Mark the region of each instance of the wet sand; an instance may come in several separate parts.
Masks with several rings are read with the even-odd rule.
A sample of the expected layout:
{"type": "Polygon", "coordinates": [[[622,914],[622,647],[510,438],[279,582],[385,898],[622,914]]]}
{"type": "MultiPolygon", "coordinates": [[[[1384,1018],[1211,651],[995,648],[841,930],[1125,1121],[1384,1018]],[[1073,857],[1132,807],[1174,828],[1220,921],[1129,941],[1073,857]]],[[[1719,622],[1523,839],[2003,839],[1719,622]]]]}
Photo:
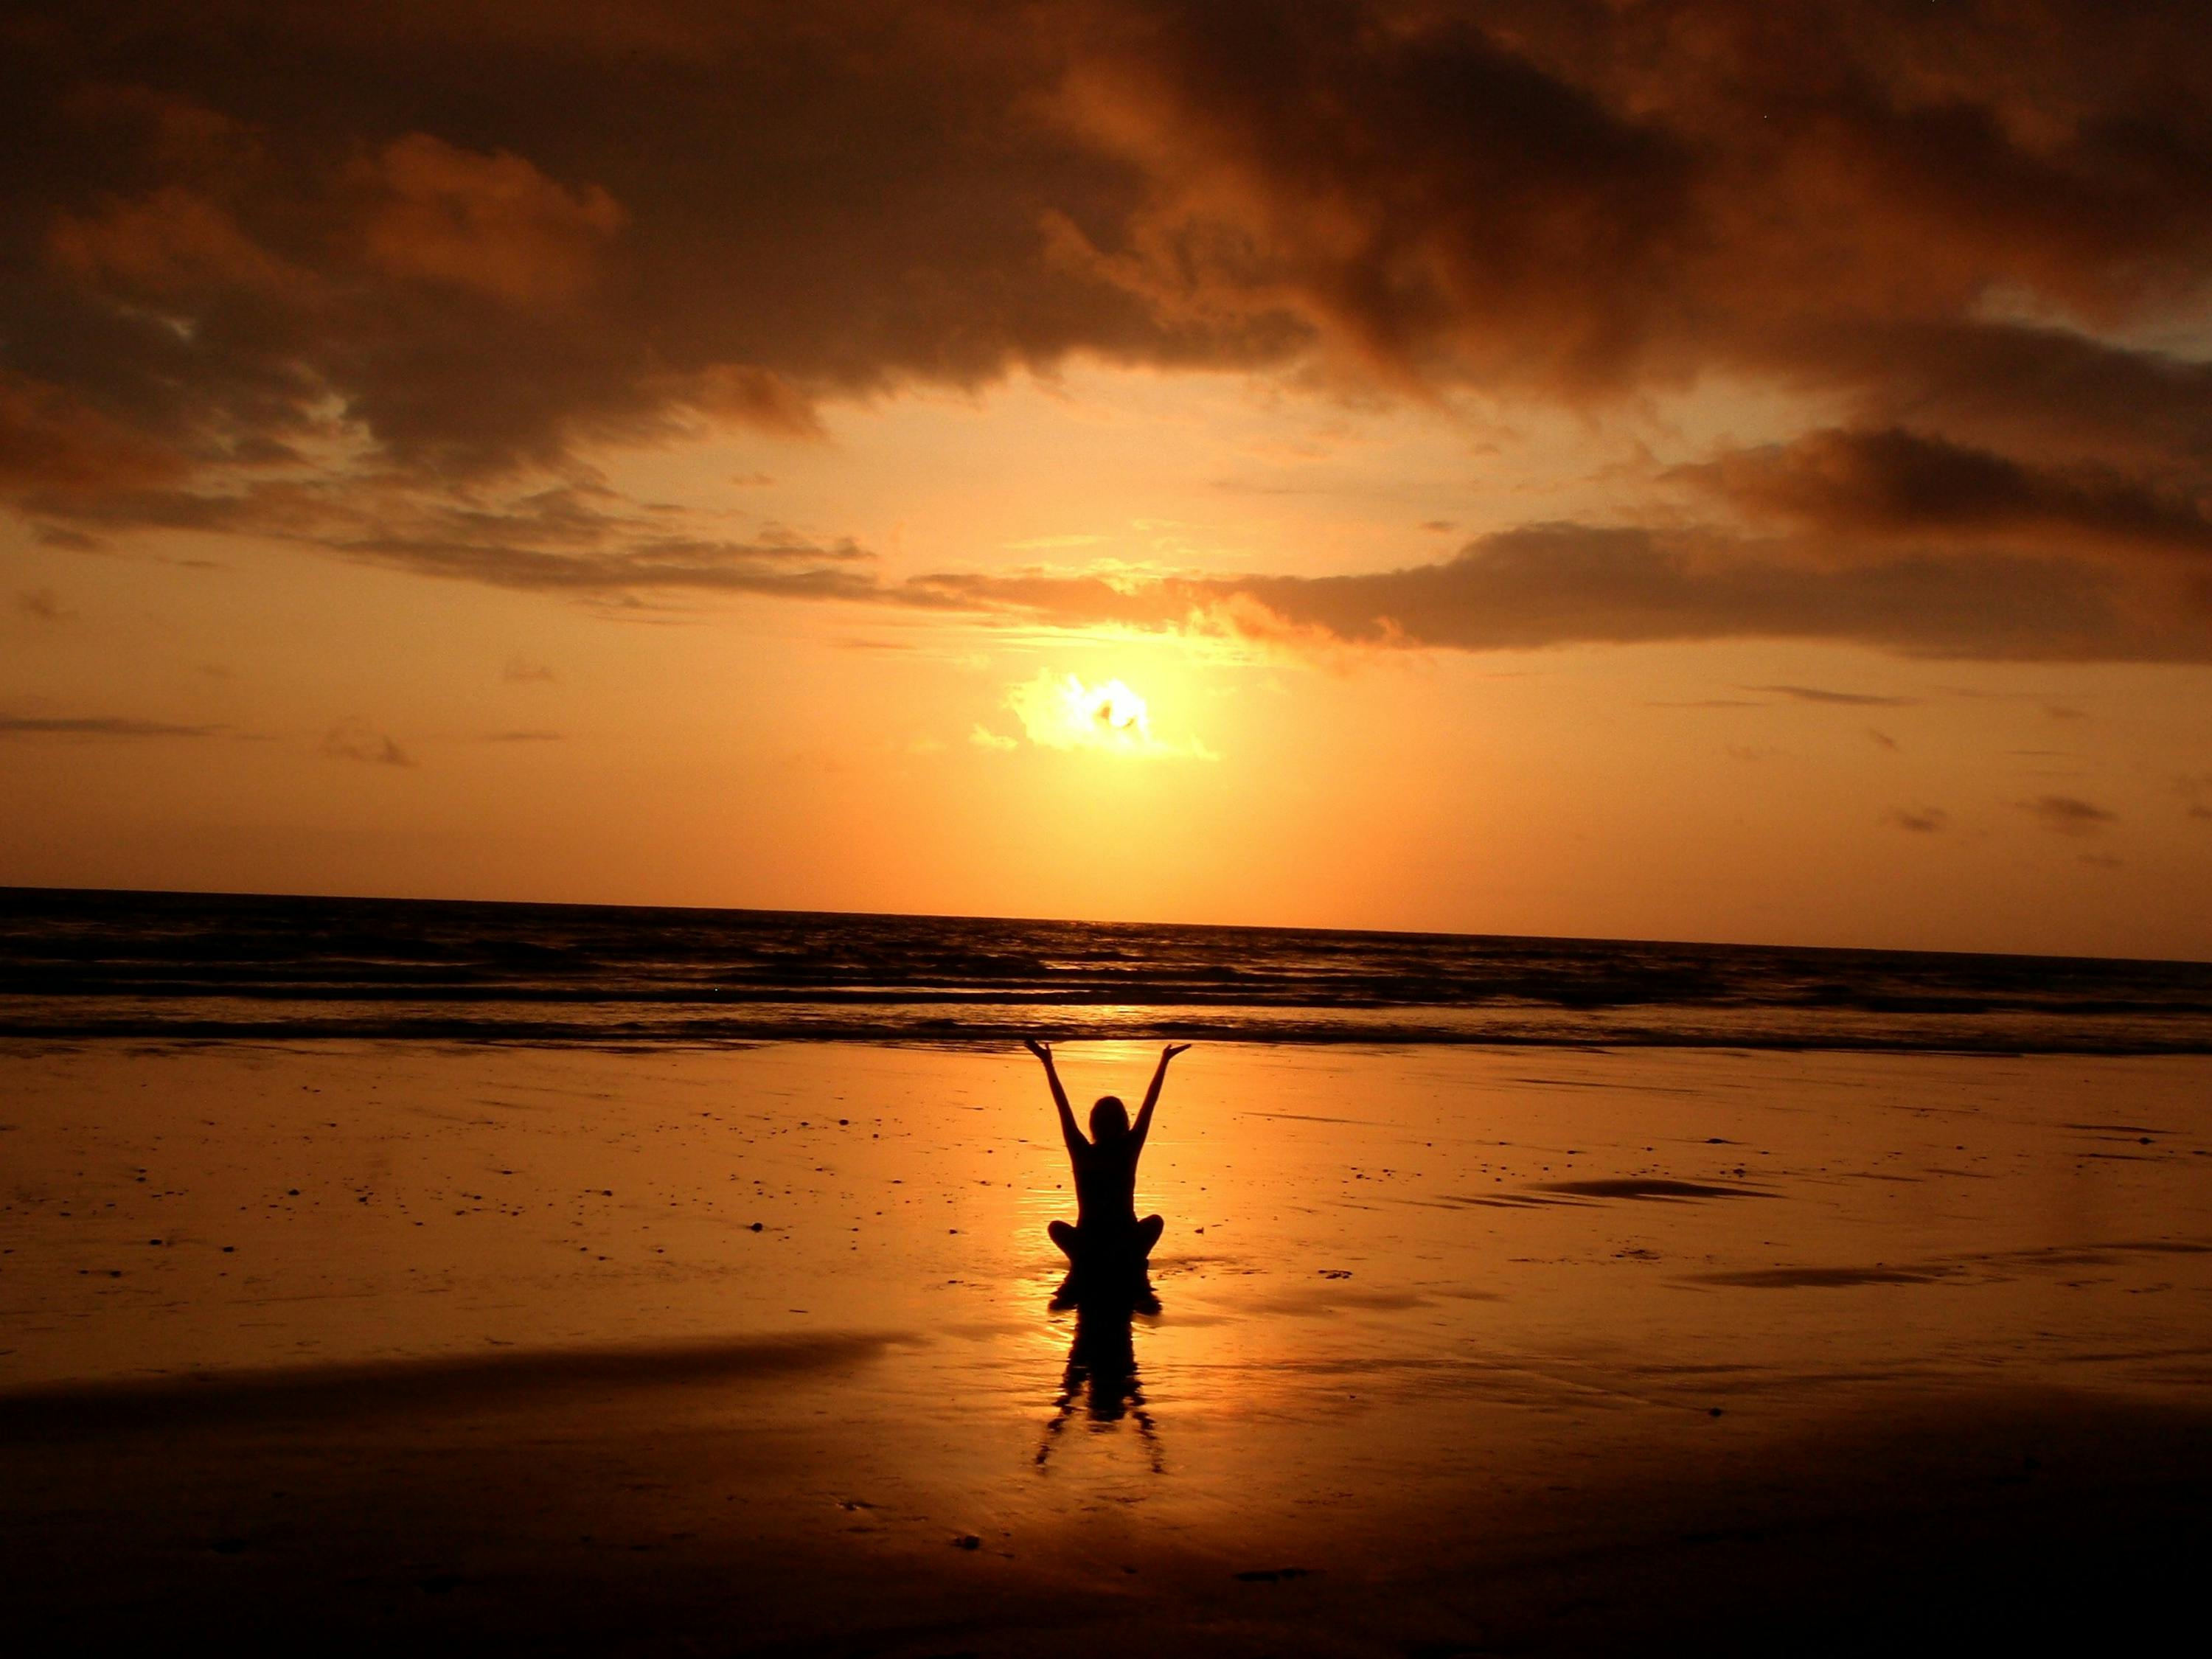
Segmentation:
{"type": "MultiPolygon", "coordinates": [[[[1411,1653],[1946,1645],[1996,1638],[2139,1639],[2188,1602],[2212,1520],[2212,1061],[1769,1053],[1201,1048],[1179,1062],[1140,1180],[1139,1203],[1170,1218],[1153,1277],[1160,1310],[1125,1321],[1048,1307],[1060,1264],[1042,1228],[1072,1205],[1041,1082],[1026,1055],[827,1045],[636,1053],[338,1044],[9,1048],[0,1055],[0,1593],[42,1645],[97,1649],[209,1631],[246,1644],[640,1651],[1411,1653]]],[[[1072,1092],[1139,1091],[1151,1051],[1095,1044],[1063,1054],[1072,1092]]]]}

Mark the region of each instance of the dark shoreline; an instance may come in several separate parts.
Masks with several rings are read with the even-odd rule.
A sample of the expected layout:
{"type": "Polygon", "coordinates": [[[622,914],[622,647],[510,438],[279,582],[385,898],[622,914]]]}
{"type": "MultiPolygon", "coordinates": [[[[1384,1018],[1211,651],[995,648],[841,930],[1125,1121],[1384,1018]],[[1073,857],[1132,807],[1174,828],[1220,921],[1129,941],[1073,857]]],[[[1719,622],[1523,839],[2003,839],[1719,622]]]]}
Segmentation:
{"type": "Polygon", "coordinates": [[[1686,1425],[1632,1468],[1595,1455],[1547,1469],[1535,1451],[1512,1491],[1422,1483],[1415,1498],[1364,1490],[1322,1516],[1224,1514],[1200,1533],[977,1513],[951,1492],[909,1507],[834,1503],[869,1435],[899,1432],[892,1421],[795,1430],[770,1395],[821,1387],[827,1401],[872,1360],[857,1349],[708,1374],[645,1355],[574,1369],[522,1363],[455,1395],[430,1367],[424,1396],[399,1368],[325,1387],[310,1373],[154,1420],[52,1422],[12,1414],[0,1428],[0,1584],[14,1630],[43,1651],[98,1651],[167,1643],[185,1631],[240,1650],[939,1654],[1388,1654],[1902,1651],[2061,1640],[2136,1649],[2197,1615],[2197,1567],[2212,1537],[2212,1413],[2095,1395],[1996,1389],[1932,1401],[1863,1399],[1830,1419],[1723,1443],[1686,1425]]]}

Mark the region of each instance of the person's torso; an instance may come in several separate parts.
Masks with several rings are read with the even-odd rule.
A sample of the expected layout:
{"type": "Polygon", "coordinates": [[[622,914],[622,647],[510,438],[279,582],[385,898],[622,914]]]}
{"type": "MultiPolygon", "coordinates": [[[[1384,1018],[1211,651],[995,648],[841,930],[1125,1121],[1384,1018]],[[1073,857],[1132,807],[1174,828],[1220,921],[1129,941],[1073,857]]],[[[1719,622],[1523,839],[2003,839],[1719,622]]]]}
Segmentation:
{"type": "Polygon", "coordinates": [[[1073,1162],[1079,1205],[1079,1225],[1131,1224],[1134,1219],[1133,1197],[1135,1163],[1134,1150],[1103,1149],[1091,1144],[1078,1152],[1073,1162]]]}

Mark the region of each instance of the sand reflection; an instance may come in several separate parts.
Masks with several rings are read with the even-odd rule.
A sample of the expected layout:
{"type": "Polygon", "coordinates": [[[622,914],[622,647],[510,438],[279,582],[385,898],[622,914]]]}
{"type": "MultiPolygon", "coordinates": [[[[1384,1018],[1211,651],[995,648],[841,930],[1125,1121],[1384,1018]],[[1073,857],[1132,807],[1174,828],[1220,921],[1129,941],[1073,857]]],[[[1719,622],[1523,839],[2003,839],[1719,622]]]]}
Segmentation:
{"type": "Polygon", "coordinates": [[[1055,1295],[1050,1306],[1055,1311],[1073,1310],[1073,1334],[1054,1413],[1036,1454],[1035,1464],[1044,1469],[1068,1424],[1080,1415],[1092,1430],[1109,1431],[1126,1421],[1133,1422],[1142,1440],[1152,1473],[1165,1473],[1157,1428],[1143,1393],[1134,1348],[1134,1325],[1139,1316],[1149,1324],[1161,1311],[1148,1278],[1117,1294],[1077,1295],[1072,1276],[1055,1295]]]}

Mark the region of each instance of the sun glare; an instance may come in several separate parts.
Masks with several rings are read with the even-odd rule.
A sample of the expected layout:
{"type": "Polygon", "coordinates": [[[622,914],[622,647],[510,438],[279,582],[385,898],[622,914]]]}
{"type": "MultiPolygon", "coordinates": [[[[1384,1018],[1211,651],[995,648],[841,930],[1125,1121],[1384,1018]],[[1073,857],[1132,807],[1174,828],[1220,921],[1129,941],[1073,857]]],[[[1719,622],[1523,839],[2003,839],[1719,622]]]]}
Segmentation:
{"type": "Polygon", "coordinates": [[[1032,740],[1048,746],[1067,748],[1088,747],[1128,750],[1142,750],[1152,743],[1150,714],[1145,700],[1117,677],[1094,686],[1072,673],[1058,678],[1042,672],[1035,680],[1018,685],[1009,694],[1008,704],[1019,717],[1032,740]]]}
{"type": "Polygon", "coordinates": [[[1081,721],[1091,731],[1113,738],[1146,739],[1151,736],[1149,714],[1145,700],[1117,678],[1097,688],[1085,688],[1079,680],[1071,675],[1067,689],[1070,720],[1081,721]]]}
{"type": "Polygon", "coordinates": [[[1208,755],[1202,744],[1164,743],[1154,735],[1146,699],[1117,677],[1091,685],[1075,674],[1058,675],[1042,671],[1035,678],[1012,687],[1005,703],[1019,719],[1030,741],[1041,746],[1066,750],[1093,750],[1139,756],[1208,755]]]}

